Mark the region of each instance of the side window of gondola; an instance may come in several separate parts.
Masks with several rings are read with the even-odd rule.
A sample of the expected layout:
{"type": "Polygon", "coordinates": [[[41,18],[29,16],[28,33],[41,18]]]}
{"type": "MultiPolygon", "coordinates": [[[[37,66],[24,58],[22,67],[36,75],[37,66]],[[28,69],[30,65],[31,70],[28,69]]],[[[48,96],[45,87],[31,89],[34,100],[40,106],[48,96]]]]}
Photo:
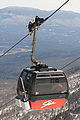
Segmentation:
{"type": "Polygon", "coordinates": [[[21,76],[24,82],[29,83],[32,76],[32,74],[28,71],[23,71],[22,75],[21,76]]]}
{"type": "Polygon", "coordinates": [[[31,81],[32,77],[32,73],[28,71],[26,78],[27,83],[30,87],[31,85],[32,79],[31,81]]]}
{"type": "Polygon", "coordinates": [[[22,74],[22,77],[25,89],[26,89],[26,77],[28,73],[26,73],[28,72],[24,70],[22,74]]]}
{"type": "Polygon", "coordinates": [[[29,94],[31,90],[31,79],[32,75],[29,71],[25,71],[25,69],[22,73],[22,76],[21,76],[23,80],[25,89],[29,94]]]}
{"type": "Polygon", "coordinates": [[[23,80],[24,82],[27,75],[27,71],[23,71],[21,76],[23,80]]]}
{"type": "Polygon", "coordinates": [[[32,76],[32,75],[29,71],[26,78],[28,81],[32,76]]]}

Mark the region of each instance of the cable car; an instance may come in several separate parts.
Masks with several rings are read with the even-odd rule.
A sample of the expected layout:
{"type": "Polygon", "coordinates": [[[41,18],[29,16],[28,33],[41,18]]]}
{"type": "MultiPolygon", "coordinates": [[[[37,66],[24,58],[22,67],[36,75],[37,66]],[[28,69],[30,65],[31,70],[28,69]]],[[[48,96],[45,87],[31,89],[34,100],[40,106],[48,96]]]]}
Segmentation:
{"type": "Polygon", "coordinates": [[[38,18],[40,17],[36,16],[35,21],[34,23],[29,22],[28,29],[29,27],[29,32],[34,31],[32,46],[31,61],[36,65],[29,68],[25,68],[21,73],[18,81],[17,88],[18,97],[16,98],[18,106],[26,109],[27,110],[31,109],[34,110],[50,109],[53,108],[61,108],[65,103],[68,97],[68,83],[65,75],[63,71],[62,70],[58,70],[54,68],[50,67],[49,67],[45,64],[44,64],[40,61],[35,59],[34,54],[35,56],[35,45],[37,33],[37,31],[39,27],[44,20],[43,18],[38,18]]]}
{"type": "Polygon", "coordinates": [[[26,93],[26,99],[28,103],[29,109],[36,110],[46,109],[57,108],[61,108],[65,103],[68,97],[68,85],[66,77],[63,71],[51,68],[52,67],[48,67],[45,71],[45,68],[38,71],[34,69],[28,68],[26,68],[22,71],[18,81],[17,88],[17,92],[19,96],[19,99],[22,99],[23,103],[25,97],[24,93],[26,93]],[[21,81],[22,78],[23,84],[21,81]]]}
{"type": "MultiPolygon", "coordinates": [[[[18,106],[23,108],[27,110],[31,109],[34,110],[50,109],[53,108],[61,108],[65,103],[68,97],[69,92],[68,87],[68,82],[66,77],[63,71],[62,70],[58,70],[51,67],[46,66],[46,64],[44,64],[40,61],[39,61],[34,58],[35,50],[35,46],[37,31],[41,24],[42,24],[52,16],[61,8],[70,0],[67,0],[64,4],[59,7],[59,8],[46,18],[44,19],[37,16],[36,17],[34,22],[32,22],[30,21],[28,25],[25,27],[28,27],[29,31],[29,34],[28,34],[18,42],[9,49],[4,53],[0,56],[1,57],[5,55],[13,48],[17,45],[24,39],[30,35],[34,32],[32,47],[31,61],[37,66],[32,66],[31,68],[27,68],[23,69],[23,70],[20,75],[17,85],[17,92],[18,96],[16,98],[16,102],[18,106]]],[[[67,65],[67,66],[72,63],[72,62],[67,65]]],[[[73,62],[77,60],[77,59],[73,61],[73,62]]]]}

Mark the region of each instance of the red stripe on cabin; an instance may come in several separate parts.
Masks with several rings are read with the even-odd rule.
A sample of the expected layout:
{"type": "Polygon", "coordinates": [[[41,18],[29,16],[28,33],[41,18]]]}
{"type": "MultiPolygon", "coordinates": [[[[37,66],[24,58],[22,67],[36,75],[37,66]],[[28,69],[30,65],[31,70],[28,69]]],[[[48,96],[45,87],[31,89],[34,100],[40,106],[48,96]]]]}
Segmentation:
{"type": "Polygon", "coordinates": [[[30,105],[32,109],[33,110],[37,110],[46,109],[59,108],[60,108],[65,104],[66,100],[65,98],[63,99],[57,99],[45,100],[41,100],[33,102],[30,100],[30,105]]]}

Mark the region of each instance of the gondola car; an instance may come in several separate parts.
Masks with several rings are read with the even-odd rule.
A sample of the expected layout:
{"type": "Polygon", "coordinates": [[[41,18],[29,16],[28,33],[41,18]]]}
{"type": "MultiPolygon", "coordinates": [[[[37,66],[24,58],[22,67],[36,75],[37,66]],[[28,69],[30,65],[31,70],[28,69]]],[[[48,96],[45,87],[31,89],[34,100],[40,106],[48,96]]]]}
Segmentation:
{"type": "Polygon", "coordinates": [[[51,109],[52,108],[61,108],[65,103],[68,97],[68,83],[65,75],[63,71],[62,70],[58,70],[51,67],[49,67],[45,64],[44,64],[40,61],[35,59],[35,46],[37,34],[37,31],[40,26],[45,20],[42,18],[40,18],[37,16],[36,15],[35,22],[29,22],[28,26],[29,32],[33,32],[34,33],[33,38],[32,46],[31,59],[32,63],[36,64],[30,68],[25,68],[21,73],[18,82],[17,86],[17,90],[18,96],[16,97],[17,105],[19,105],[19,107],[26,108],[26,110],[32,109],[33,110],[51,109]]]}
{"type": "Polygon", "coordinates": [[[21,72],[18,82],[17,87],[17,91],[18,95],[17,100],[23,101],[21,102],[23,103],[27,103],[26,109],[29,110],[27,109],[37,110],[46,109],[57,108],[61,108],[65,103],[68,97],[68,85],[66,77],[63,71],[59,70],[49,67],[47,67],[47,69],[42,68],[44,69],[37,70],[33,68],[26,68],[21,72]]]}

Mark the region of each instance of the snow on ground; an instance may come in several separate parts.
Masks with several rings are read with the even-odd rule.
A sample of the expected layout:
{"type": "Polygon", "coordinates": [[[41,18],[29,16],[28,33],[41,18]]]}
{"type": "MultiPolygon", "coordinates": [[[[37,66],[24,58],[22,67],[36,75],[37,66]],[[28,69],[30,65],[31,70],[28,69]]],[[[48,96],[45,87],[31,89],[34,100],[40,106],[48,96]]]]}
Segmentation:
{"type": "MultiPolygon", "coordinates": [[[[2,108],[0,108],[0,120],[54,120],[55,117],[55,120],[80,120],[80,72],[78,69],[77,73],[75,70],[75,72],[71,74],[71,70],[69,75],[69,71],[68,74],[66,73],[69,85],[69,90],[70,94],[68,102],[66,103],[63,109],[60,114],[60,109],[53,109],[47,110],[43,110],[43,112],[39,111],[29,111],[29,112],[25,110],[23,110],[23,109],[16,106],[15,101],[13,101],[7,105],[2,108]],[[54,116],[58,115],[57,118],[54,116]]],[[[1,82],[0,87],[0,106],[6,103],[7,102],[16,95],[16,83],[8,81],[7,80],[6,85],[4,81],[3,83],[0,81],[1,82]]]]}

